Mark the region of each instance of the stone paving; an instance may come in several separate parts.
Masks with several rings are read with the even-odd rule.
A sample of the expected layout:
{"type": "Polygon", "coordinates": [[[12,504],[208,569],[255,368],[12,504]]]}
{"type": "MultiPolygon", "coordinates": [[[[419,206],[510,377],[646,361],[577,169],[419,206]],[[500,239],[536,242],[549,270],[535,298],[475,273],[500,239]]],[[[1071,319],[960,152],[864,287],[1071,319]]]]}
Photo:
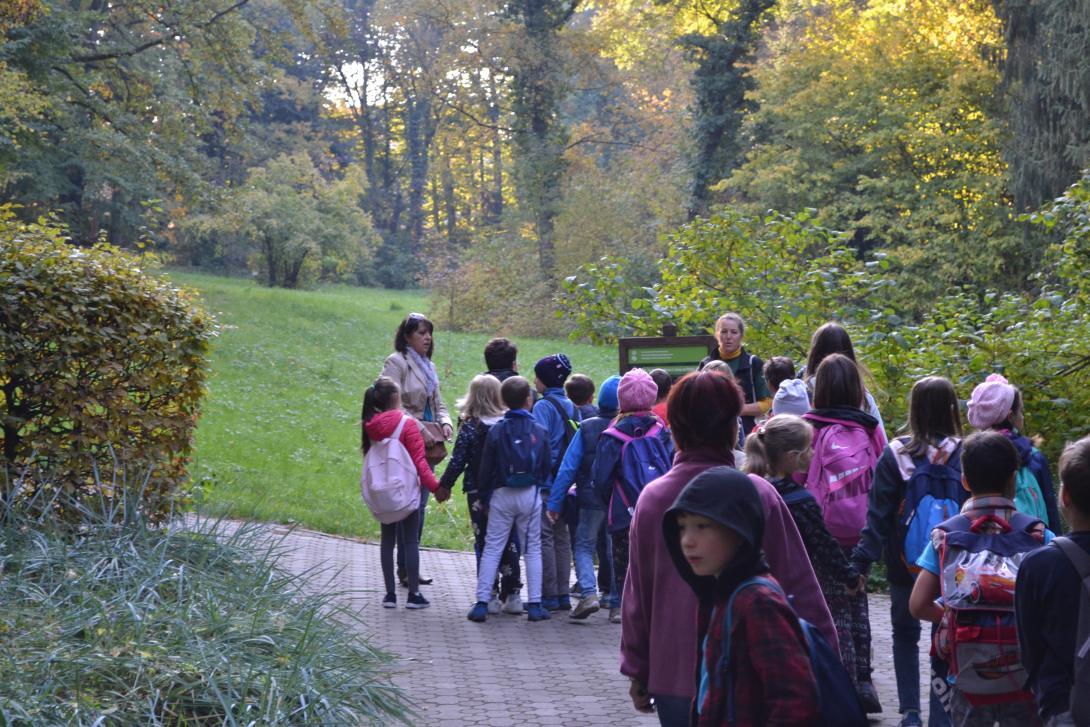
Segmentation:
{"type": "MultiPolygon", "coordinates": [[[[399,656],[396,682],[403,687],[417,710],[416,724],[433,726],[582,725],[656,725],[656,718],[635,712],[627,695],[627,680],[618,673],[619,625],[609,624],[604,609],[580,624],[556,613],[551,621],[529,624],[525,618],[498,614],[483,624],[469,622],[464,615],[474,600],[475,570],[473,554],[426,549],[421,552],[421,572],[434,578],[434,584],[421,589],[432,605],[427,609],[415,611],[404,609],[405,588],[398,591],[398,609],[383,609],[380,604],[384,593],[377,545],[298,529],[270,526],[271,533],[284,537],[284,567],[293,572],[313,576],[315,586],[342,592],[347,603],[361,612],[373,643],[399,656]]],[[[870,595],[875,669],[874,680],[886,712],[872,718],[871,725],[897,725],[898,719],[889,625],[889,599],[882,594],[870,595]]],[[[926,643],[921,643],[921,664],[926,668],[926,643]]]]}

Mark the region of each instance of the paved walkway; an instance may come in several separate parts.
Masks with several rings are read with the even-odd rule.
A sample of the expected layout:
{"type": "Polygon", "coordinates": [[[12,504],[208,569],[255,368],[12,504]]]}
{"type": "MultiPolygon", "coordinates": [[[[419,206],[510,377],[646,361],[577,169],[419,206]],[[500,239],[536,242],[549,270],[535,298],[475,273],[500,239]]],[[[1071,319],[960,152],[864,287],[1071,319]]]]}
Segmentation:
{"type": "MultiPolygon", "coordinates": [[[[583,725],[657,725],[655,717],[636,714],[627,695],[627,680],[618,673],[619,625],[609,624],[604,610],[581,623],[555,614],[553,620],[530,624],[525,618],[503,615],[491,616],[485,624],[470,623],[464,616],[474,599],[475,567],[472,553],[422,550],[421,570],[436,582],[421,589],[433,606],[417,612],[403,608],[406,591],[399,588],[399,608],[386,610],[379,605],[384,593],[377,545],[309,531],[270,526],[271,531],[286,538],[284,566],[294,573],[316,575],[316,585],[343,592],[350,605],[359,610],[368,625],[373,643],[400,656],[397,683],[404,688],[420,715],[415,724],[432,726],[583,725]]],[[[871,595],[870,601],[875,660],[875,682],[886,712],[872,720],[871,725],[896,725],[898,720],[889,626],[889,601],[885,595],[871,595]]],[[[921,665],[926,665],[926,643],[921,644],[921,665]]]]}

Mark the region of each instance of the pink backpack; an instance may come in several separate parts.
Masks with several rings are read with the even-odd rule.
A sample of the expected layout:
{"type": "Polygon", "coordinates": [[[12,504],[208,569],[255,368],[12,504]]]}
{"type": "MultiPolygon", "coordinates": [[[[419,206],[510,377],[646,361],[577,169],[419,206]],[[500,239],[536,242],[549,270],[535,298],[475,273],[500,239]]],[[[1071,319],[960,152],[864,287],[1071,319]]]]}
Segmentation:
{"type": "Polygon", "coordinates": [[[399,439],[406,421],[413,421],[407,416],[403,416],[394,431],[388,438],[372,443],[365,456],[361,476],[361,495],[366,505],[379,523],[388,524],[400,522],[419,507],[420,481],[413,458],[399,439]]]}
{"type": "Polygon", "coordinates": [[[806,487],[815,497],[821,507],[828,530],[843,547],[855,546],[866,522],[867,504],[875,467],[881,451],[878,442],[867,428],[858,423],[808,414],[804,417],[812,422],[830,422],[817,430],[813,444],[814,454],[806,477],[806,487]]]}

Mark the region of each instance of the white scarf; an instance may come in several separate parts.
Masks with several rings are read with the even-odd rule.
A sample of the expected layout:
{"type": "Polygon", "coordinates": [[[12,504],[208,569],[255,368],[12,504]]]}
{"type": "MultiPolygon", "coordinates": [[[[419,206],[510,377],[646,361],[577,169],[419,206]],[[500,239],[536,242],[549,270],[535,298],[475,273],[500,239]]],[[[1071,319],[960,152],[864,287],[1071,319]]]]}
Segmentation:
{"type": "Polygon", "coordinates": [[[414,349],[411,346],[406,349],[411,360],[423,373],[425,380],[425,388],[427,396],[430,398],[438,388],[439,384],[435,367],[433,362],[429,359],[421,355],[414,349]]]}

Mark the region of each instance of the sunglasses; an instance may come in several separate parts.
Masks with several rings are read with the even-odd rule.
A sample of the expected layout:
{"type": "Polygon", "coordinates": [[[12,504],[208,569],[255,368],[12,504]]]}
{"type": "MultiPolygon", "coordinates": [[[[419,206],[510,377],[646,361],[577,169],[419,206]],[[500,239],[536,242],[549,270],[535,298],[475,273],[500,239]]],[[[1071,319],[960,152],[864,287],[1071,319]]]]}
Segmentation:
{"type": "Polygon", "coordinates": [[[412,312],[407,315],[407,320],[411,321],[416,320],[427,320],[426,316],[420,313],[412,312]]]}

